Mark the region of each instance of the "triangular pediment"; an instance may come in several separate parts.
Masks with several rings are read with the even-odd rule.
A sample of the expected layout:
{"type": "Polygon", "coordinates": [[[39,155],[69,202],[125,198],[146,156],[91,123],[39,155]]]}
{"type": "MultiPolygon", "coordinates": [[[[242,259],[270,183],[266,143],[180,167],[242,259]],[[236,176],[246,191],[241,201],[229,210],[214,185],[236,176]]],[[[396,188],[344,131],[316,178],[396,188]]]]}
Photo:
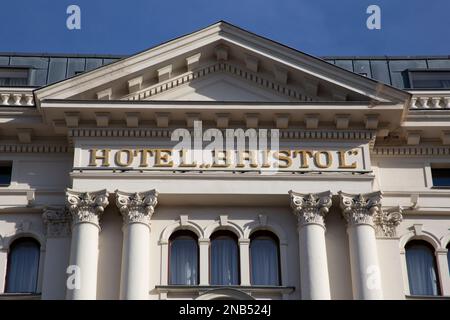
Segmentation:
{"type": "Polygon", "coordinates": [[[225,22],[219,22],[201,30],[176,39],[108,65],[40,89],[35,92],[38,107],[42,100],[162,100],[211,101],[294,102],[317,101],[359,101],[402,102],[408,99],[409,95],[403,91],[342,69],[319,59],[284,46],[236,27],[225,22]]]}

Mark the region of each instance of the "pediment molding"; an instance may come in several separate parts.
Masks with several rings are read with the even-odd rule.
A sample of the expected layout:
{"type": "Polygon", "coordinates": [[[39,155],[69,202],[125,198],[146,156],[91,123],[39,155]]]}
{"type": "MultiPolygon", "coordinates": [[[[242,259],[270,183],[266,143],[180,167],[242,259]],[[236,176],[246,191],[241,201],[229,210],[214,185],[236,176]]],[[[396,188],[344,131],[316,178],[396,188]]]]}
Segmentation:
{"type": "MultiPolygon", "coordinates": [[[[171,88],[178,73],[176,66],[192,71],[201,63],[215,61],[228,64],[237,59],[246,71],[242,74],[242,68],[231,68],[231,72],[247,79],[257,75],[255,82],[261,81],[273,90],[299,100],[306,95],[306,101],[320,94],[320,87],[323,86],[326,94],[332,100],[371,100],[381,102],[405,103],[410,97],[409,93],[342,69],[325,61],[300,52],[246,31],[224,22],[219,22],[208,27],[111,64],[37,90],[35,94],[37,107],[42,100],[76,98],[85,95],[83,99],[117,99],[126,96],[127,92],[107,94],[113,83],[120,82],[122,90],[140,90],[146,79],[139,79],[145,73],[150,74],[160,84],[143,92],[143,98],[150,97],[153,89],[157,91],[171,88]],[[260,70],[264,69],[271,74],[270,80],[260,74],[260,70]],[[308,93],[298,89],[303,81],[308,93]],[[294,76],[296,81],[290,83],[294,76]]],[[[186,80],[177,78],[176,83],[190,80],[188,75],[186,80]]],[[[143,99],[139,92],[138,99],[143,99]]],[[[203,74],[204,69],[197,74],[203,74]]]]}
{"type": "Polygon", "coordinates": [[[294,101],[312,101],[316,100],[292,86],[286,85],[283,84],[246,69],[236,64],[229,62],[218,62],[205,66],[196,70],[187,72],[175,77],[148,87],[137,92],[126,95],[120,100],[132,100],[136,101],[143,100],[150,100],[154,97],[169,90],[172,90],[180,86],[188,84],[194,81],[216,73],[226,73],[239,78],[251,84],[280,95],[283,95],[294,101]]]}

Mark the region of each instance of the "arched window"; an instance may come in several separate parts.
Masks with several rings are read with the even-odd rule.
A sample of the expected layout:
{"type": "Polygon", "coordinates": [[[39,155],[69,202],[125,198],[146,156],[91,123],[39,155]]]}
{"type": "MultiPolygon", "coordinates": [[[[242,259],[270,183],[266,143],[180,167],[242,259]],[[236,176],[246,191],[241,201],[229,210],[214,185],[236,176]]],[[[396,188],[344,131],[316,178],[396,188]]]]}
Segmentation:
{"type": "Polygon", "coordinates": [[[258,231],[251,234],[250,251],[251,277],[251,285],[280,285],[279,260],[279,242],[277,237],[273,233],[262,231],[258,231]]]}
{"type": "Polygon", "coordinates": [[[211,236],[210,259],[211,285],[239,285],[239,258],[238,241],[236,236],[234,233],[227,231],[217,231],[211,236]]]}
{"type": "Polygon", "coordinates": [[[197,285],[199,276],[198,268],[199,260],[199,250],[197,237],[193,232],[182,230],[174,233],[169,240],[170,245],[169,258],[170,261],[169,266],[169,283],[172,285],[197,285]]]}
{"type": "Polygon", "coordinates": [[[35,293],[37,290],[37,284],[40,253],[40,244],[35,240],[31,238],[21,238],[14,241],[11,245],[8,257],[8,261],[5,292],[10,293],[35,293]]]}
{"type": "Polygon", "coordinates": [[[448,262],[449,272],[450,274],[450,241],[447,246],[447,251],[448,249],[447,254],[447,258],[448,262]]]}
{"type": "Polygon", "coordinates": [[[408,243],[405,247],[410,293],[412,295],[439,295],[440,293],[436,264],[433,247],[425,241],[413,240],[408,243]]]}

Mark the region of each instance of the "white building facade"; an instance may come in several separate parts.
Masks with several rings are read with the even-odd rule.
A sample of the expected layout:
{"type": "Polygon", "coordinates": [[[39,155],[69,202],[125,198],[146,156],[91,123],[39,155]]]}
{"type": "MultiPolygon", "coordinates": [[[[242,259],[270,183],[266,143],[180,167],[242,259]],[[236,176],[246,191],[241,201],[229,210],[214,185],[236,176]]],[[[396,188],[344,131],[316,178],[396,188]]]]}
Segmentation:
{"type": "MultiPolygon", "coordinates": [[[[370,75],[318,59],[220,21],[203,29],[117,61],[40,86],[17,85],[26,66],[11,68],[12,57],[0,71],[5,80],[0,89],[0,299],[290,299],[405,299],[450,297],[449,245],[450,239],[450,96],[448,72],[443,69],[409,70],[411,88],[402,89],[375,79],[375,70],[369,65],[370,75]]],[[[49,63],[54,67],[63,58],[56,58],[49,63]]],[[[36,78],[44,68],[33,68],[36,78]]]]}

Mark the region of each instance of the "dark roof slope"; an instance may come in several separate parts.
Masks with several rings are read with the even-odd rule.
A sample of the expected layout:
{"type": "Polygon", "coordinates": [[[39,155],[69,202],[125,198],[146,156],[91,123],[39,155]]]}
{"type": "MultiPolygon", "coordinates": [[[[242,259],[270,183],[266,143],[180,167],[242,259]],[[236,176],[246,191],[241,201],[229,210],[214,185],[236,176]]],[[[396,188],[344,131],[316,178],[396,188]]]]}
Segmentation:
{"type": "MultiPolygon", "coordinates": [[[[41,54],[23,53],[0,53],[0,68],[6,66],[10,67],[15,66],[29,67],[32,70],[30,82],[30,86],[39,87],[69,78],[79,73],[91,70],[118,60],[127,56],[111,55],[103,55],[51,54],[45,53],[41,54]]],[[[393,86],[402,89],[408,88],[409,84],[405,71],[412,69],[450,69],[450,56],[374,56],[370,57],[358,56],[325,56],[327,57],[320,57],[328,62],[353,72],[367,76],[373,79],[393,86]]]]}

